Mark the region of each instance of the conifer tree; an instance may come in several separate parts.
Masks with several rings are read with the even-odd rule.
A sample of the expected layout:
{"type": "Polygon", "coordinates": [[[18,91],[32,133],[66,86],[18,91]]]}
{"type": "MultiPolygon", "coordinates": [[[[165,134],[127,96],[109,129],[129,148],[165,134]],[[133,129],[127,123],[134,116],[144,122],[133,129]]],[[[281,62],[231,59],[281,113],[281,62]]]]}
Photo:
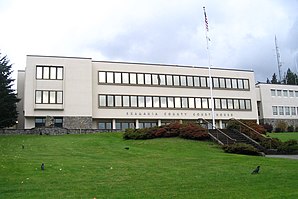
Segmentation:
{"type": "Polygon", "coordinates": [[[6,55],[2,57],[1,52],[0,54],[0,128],[10,127],[16,124],[17,116],[18,114],[16,109],[17,103],[19,100],[13,88],[12,88],[14,80],[14,79],[11,78],[12,70],[12,65],[6,55]]]}

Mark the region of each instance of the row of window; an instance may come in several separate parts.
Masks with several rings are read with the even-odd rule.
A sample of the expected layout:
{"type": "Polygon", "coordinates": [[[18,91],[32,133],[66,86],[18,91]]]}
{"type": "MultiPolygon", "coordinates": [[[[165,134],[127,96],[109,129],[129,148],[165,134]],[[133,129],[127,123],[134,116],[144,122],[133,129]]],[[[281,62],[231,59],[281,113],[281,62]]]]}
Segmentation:
{"type": "Polygon", "coordinates": [[[281,106],[280,106],[272,106],[273,115],[285,115],[290,116],[290,115],[294,116],[298,115],[298,107],[281,106]]]}
{"type": "Polygon", "coordinates": [[[35,95],[35,103],[38,104],[63,104],[63,93],[62,91],[58,91],[40,90],[36,90],[35,95]]]}
{"type": "MultiPolygon", "coordinates": [[[[182,97],[160,96],[133,96],[123,95],[125,96],[119,95],[99,95],[99,107],[129,107],[134,108],[132,107],[139,108],[180,108],[211,109],[211,98],[191,97],[182,97]]],[[[236,109],[251,110],[251,99],[234,99],[218,98],[214,98],[214,109],[236,109]]]]}
{"type": "Polygon", "coordinates": [[[56,80],[62,80],[63,78],[63,67],[61,66],[36,66],[36,79],[42,79],[49,80],[47,79],[56,80]]]}
{"type": "MultiPolygon", "coordinates": [[[[116,120],[114,128],[118,130],[124,130],[128,128],[136,128],[135,121],[133,120],[116,120]]],[[[157,120],[140,120],[138,123],[138,128],[147,128],[157,126],[158,124],[157,120]]],[[[98,129],[105,130],[109,130],[113,129],[112,122],[112,120],[102,120],[98,122],[98,129]]],[[[163,125],[167,123],[163,122],[160,124],[163,125]]]]}
{"type": "MultiPolygon", "coordinates": [[[[205,76],[190,76],[182,75],[160,74],[134,73],[120,72],[112,72],[102,71],[98,73],[99,84],[100,83],[123,84],[155,85],[168,86],[172,86],[195,87],[209,87],[209,78],[205,76]]],[[[249,90],[249,80],[247,79],[228,78],[216,77],[212,77],[212,84],[214,88],[238,89],[245,89],[249,90]]]]}
{"type": "MultiPolygon", "coordinates": [[[[36,117],[35,120],[35,127],[44,127],[46,123],[46,117],[36,117]]],[[[54,117],[54,126],[57,127],[63,127],[63,118],[61,117],[54,117]]]]}
{"type": "Polygon", "coordinates": [[[282,97],[280,96],[287,97],[298,97],[298,91],[289,90],[285,90],[271,89],[271,96],[277,96],[282,97]]]}

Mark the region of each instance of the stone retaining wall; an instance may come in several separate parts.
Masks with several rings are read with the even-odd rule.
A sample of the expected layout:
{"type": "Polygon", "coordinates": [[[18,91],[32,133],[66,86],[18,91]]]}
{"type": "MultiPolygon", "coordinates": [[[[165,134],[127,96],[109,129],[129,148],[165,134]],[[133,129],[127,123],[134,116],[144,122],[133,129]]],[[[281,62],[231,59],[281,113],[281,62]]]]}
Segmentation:
{"type": "Polygon", "coordinates": [[[83,134],[90,133],[109,132],[116,132],[120,130],[109,130],[91,129],[75,129],[59,128],[55,127],[51,128],[43,127],[39,127],[41,128],[25,129],[0,129],[0,135],[31,135],[29,134],[36,135],[55,135],[74,134],[83,134]]]}

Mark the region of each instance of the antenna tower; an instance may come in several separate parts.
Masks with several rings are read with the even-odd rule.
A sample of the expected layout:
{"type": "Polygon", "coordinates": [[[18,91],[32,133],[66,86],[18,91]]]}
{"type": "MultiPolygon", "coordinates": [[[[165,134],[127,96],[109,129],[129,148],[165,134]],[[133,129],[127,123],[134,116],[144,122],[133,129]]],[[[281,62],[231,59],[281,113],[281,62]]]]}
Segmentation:
{"type": "Polygon", "coordinates": [[[275,34],[275,42],[276,54],[277,58],[278,70],[279,78],[279,82],[281,82],[281,70],[282,64],[280,54],[279,48],[277,44],[277,38],[275,34]]]}

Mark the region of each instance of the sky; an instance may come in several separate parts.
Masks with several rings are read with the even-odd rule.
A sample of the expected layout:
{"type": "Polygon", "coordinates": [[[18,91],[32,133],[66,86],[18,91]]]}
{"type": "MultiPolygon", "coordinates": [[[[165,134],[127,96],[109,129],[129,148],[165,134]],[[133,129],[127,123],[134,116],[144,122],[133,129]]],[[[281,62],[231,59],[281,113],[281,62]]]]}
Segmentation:
{"type": "Polygon", "coordinates": [[[245,69],[254,70],[256,81],[265,82],[267,78],[271,79],[273,73],[278,73],[275,45],[275,34],[280,53],[282,66],[280,73],[284,74],[288,68],[297,73],[298,65],[298,0],[25,0],[0,0],[0,17],[1,21],[0,42],[0,51],[2,56],[7,55],[13,65],[13,78],[16,78],[16,71],[25,69],[26,63],[26,55],[37,55],[87,57],[97,61],[117,61],[151,63],[198,66],[209,66],[207,47],[205,23],[203,9],[205,5],[208,21],[208,28],[210,61],[211,67],[245,69]]]}

